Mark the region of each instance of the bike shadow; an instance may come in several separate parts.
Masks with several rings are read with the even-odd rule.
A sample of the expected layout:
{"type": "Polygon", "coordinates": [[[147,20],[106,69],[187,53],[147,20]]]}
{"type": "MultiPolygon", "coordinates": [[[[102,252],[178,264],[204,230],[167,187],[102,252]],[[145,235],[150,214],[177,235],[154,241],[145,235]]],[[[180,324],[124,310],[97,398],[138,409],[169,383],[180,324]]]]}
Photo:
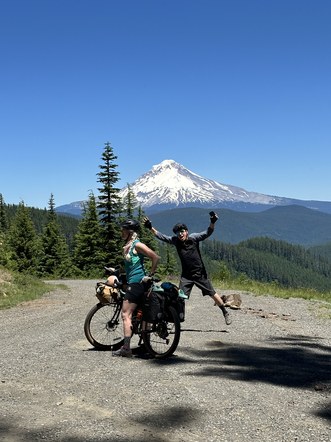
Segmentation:
{"type": "Polygon", "coordinates": [[[190,332],[207,333],[229,333],[229,331],[225,329],[224,330],[214,329],[201,329],[187,328],[183,328],[182,327],[181,332],[190,332]]]}

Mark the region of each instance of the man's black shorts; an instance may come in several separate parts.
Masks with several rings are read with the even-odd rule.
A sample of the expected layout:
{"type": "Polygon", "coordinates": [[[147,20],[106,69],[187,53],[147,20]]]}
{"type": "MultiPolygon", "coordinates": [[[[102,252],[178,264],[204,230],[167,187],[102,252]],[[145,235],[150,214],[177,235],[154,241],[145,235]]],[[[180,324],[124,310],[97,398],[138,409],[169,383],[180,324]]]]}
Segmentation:
{"type": "Polygon", "coordinates": [[[183,277],[181,277],[179,288],[183,290],[185,294],[189,297],[192,289],[195,284],[202,292],[202,296],[213,296],[216,292],[210,281],[207,277],[203,276],[199,277],[191,280],[183,277]]]}

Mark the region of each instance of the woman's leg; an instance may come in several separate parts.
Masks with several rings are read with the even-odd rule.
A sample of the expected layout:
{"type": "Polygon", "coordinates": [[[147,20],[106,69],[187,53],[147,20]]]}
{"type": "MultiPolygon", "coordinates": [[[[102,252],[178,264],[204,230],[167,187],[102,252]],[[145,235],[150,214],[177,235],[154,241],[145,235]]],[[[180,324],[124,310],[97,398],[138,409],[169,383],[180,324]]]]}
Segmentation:
{"type": "Polygon", "coordinates": [[[132,334],[132,315],[137,305],[137,304],[131,302],[127,300],[123,301],[122,311],[122,315],[124,334],[125,343],[124,341],[124,347],[128,349],[130,348],[130,342],[132,334]]]}
{"type": "Polygon", "coordinates": [[[124,341],[123,345],[120,349],[113,352],[113,356],[132,357],[132,352],[130,348],[130,344],[132,333],[132,314],[135,309],[137,304],[131,302],[127,300],[123,301],[122,311],[121,315],[122,315],[124,335],[124,341]]]}

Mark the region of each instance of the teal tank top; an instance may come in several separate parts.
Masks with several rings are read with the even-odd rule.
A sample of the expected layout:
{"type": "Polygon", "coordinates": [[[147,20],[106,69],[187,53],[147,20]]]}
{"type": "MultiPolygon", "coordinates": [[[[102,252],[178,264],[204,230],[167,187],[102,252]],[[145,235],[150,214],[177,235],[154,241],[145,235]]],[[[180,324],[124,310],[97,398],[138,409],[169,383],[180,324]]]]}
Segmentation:
{"type": "Polygon", "coordinates": [[[130,248],[129,253],[130,260],[124,260],[125,269],[127,281],[129,283],[136,283],[141,282],[141,280],[146,274],[144,266],[144,255],[139,253],[137,254],[133,253],[134,248],[136,244],[141,240],[135,240],[132,244],[130,248]]]}

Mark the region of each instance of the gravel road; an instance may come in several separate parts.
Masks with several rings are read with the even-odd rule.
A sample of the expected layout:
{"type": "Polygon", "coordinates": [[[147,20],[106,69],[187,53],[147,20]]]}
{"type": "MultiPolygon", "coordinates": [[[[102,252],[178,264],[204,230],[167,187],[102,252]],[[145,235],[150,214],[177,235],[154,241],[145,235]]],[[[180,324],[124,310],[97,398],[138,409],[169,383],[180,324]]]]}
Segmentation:
{"type": "Polygon", "coordinates": [[[178,349],[172,358],[162,361],[137,356],[131,359],[112,357],[111,353],[93,350],[84,335],[83,325],[86,314],[97,301],[94,295],[95,281],[71,281],[64,281],[69,290],[56,290],[37,300],[0,312],[1,329],[0,384],[0,440],[8,442],[56,441],[67,442],[145,441],[168,442],[239,442],[243,441],[290,442],[326,442],[331,440],[331,320],[326,318],[324,304],[296,299],[282,300],[266,296],[255,297],[247,293],[241,293],[243,304],[241,310],[231,310],[233,324],[226,326],[219,309],[208,299],[193,291],[191,298],[186,304],[186,320],[182,325],[182,334],[178,349]]]}

